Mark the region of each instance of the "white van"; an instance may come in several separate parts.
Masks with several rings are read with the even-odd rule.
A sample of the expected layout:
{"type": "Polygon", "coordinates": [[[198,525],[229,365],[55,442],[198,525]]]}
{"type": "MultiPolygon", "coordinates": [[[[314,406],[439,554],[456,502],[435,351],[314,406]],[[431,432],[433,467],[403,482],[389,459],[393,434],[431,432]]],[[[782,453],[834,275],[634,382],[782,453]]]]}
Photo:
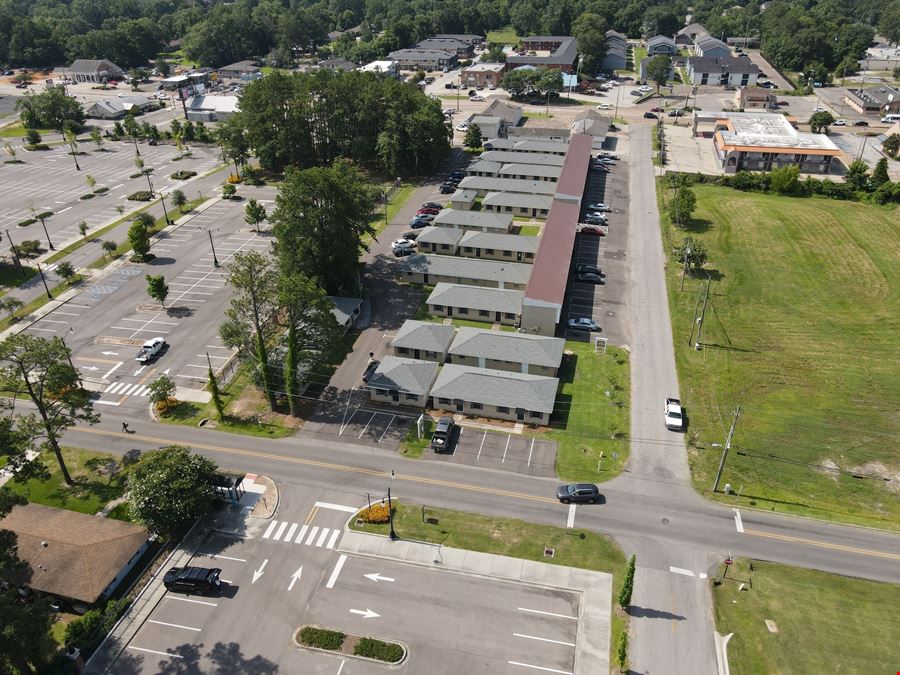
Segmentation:
{"type": "Polygon", "coordinates": [[[888,114],[881,118],[881,122],[885,123],[889,123],[900,122],[900,113],[896,114],[888,114]]]}

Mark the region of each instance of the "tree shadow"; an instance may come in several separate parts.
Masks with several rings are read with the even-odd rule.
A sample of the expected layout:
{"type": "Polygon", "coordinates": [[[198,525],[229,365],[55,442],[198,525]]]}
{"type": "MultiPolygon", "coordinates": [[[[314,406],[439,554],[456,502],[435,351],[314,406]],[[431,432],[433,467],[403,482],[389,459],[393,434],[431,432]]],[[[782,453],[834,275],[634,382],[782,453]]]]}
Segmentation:
{"type": "Polygon", "coordinates": [[[682,228],[685,232],[698,234],[707,232],[712,228],[713,224],[709,219],[692,217],[685,222],[683,224],[682,228]]]}
{"type": "Polygon", "coordinates": [[[175,306],[166,308],[166,312],[168,316],[179,318],[187,318],[193,316],[195,311],[193,308],[181,306],[175,306]]]}
{"type": "Polygon", "coordinates": [[[686,617],[668,611],[645,608],[639,606],[631,605],[626,611],[632,618],[641,618],[664,619],[683,621],[686,617]]]}
{"type": "Polygon", "coordinates": [[[201,645],[187,644],[183,644],[169,651],[175,657],[167,659],[161,659],[158,663],[156,671],[158,675],[200,675],[203,673],[199,665],[201,645]]]}
{"type": "Polygon", "coordinates": [[[156,257],[151,260],[146,260],[145,263],[151,266],[161,266],[170,265],[175,262],[175,258],[165,257],[156,257]]]}
{"type": "Polygon", "coordinates": [[[227,643],[217,642],[210,650],[206,656],[213,662],[214,667],[211,672],[221,674],[241,673],[245,675],[268,675],[279,672],[279,665],[259,655],[249,658],[245,658],[238,643],[233,642],[227,643]]]}

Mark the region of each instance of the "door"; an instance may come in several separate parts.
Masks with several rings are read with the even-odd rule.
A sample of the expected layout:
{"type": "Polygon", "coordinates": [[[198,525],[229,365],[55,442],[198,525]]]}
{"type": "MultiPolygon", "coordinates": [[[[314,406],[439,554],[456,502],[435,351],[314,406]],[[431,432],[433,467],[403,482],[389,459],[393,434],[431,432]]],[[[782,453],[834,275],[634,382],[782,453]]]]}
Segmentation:
{"type": "Polygon", "coordinates": [[[453,309],[450,305],[446,307],[447,311],[447,315],[448,317],[452,317],[453,315],[453,309]]]}
{"type": "Polygon", "coordinates": [[[426,285],[430,284],[429,283],[429,276],[427,273],[423,275],[423,283],[426,285]]]}
{"type": "Polygon", "coordinates": [[[496,312],[495,315],[495,320],[496,322],[500,322],[501,320],[501,314],[500,312],[496,312]]]}
{"type": "Polygon", "coordinates": [[[481,250],[480,248],[476,248],[475,251],[475,256],[480,258],[481,256],[481,250]]]}
{"type": "Polygon", "coordinates": [[[390,390],[391,397],[393,402],[399,402],[399,391],[397,390],[390,390]]]}
{"type": "Polygon", "coordinates": [[[517,261],[520,262],[522,261],[523,257],[523,253],[520,251],[518,251],[517,254],[517,261]]]}
{"type": "Polygon", "coordinates": [[[459,399],[455,399],[457,400],[454,400],[455,407],[458,412],[462,412],[463,410],[463,401],[459,399]]]}
{"type": "Polygon", "coordinates": [[[414,349],[414,358],[416,359],[420,359],[420,350],[418,349],[414,349]]]}
{"type": "Polygon", "coordinates": [[[516,411],[516,419],[519,421],[523,421],[525,418],[525,410],[521,408],[517,408],[516,411]]]}

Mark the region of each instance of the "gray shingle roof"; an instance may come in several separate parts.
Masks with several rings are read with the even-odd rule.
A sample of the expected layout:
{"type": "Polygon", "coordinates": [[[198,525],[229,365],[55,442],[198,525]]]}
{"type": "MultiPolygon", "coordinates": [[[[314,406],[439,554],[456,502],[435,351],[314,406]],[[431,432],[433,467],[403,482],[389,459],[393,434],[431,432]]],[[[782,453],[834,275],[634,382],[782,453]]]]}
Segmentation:
{"type": "MultiPolygon", "coordinates": [[[[563,168],[559,166],[549,166],[536,164],[520,163],[510,163],[502,166],[499,171],[500,177],[513,176],[532,176],[558,179],[563,168]]],[[[518,154],[529,154],[527,153],[515,153],[518,154]]]]}
{"type": "Polygon", "coordinates": [[[497,178],[482,176],[466,176],[459,184],[459,189],[474,189],[478,190],[512,192],[516,193],[552,195],[556,190],[554,183],[545,181],[532,181],[519,179],[497,178]]]}
{"type": "Polygon", "coordinates": [[[518,193],[496,192],[491,192],[486,194],[481,203],[487,206],[508,206],[524,208],[532,208],[549,210],[554,198],[550,195],[541,195],[518,193]]]}
{"type": "Polygon", "coordinates": [[[457,189],[450,197],[450,202],[459,202],[471,204],[475,202],[477,198],[477,191],[473,190],[463,190],[457,189]]]}
{"type": "Polygon", "coordinates": [[[456,57],[456,51],[411,48],[409,49],[403,49],[392,52],[388,54],[388,58],[394,60],[402,60],[407,59],[412,60],[421,59],[447,59],[456,57]]]}
{"type": "Polygon", "coordinates": [[[649,50],[658,45],[666,45],[674,49],[676,45],[674,40],[670,37],[662,35],[657,35],[650,38],[647,42],[647,49],[649,50]]]}
{"type": "Polygon", "coordinates": [[[533,36],[526,39],[522,42],[555,42],[559,43],[557,49],[551,54],[547,56],[527,56],[511,55],[507,57],[507,63],[512,65],[521,64],[538,64],[571,65],[575,60],[577,56],[577,41],[574,37],[568,36],[533,36]]]}
{"type": "Polygon", "coordinates": [[[434,245],[437,244],[448,244],[454,246],[458,244],[465,231],[457,228],[429,226],[421,231],[416,240],[419,245],[426,243],[434,245]]]}
{"type": "Polygon", "coordinates": [[[437,362],[391,356],[385,356],[367,384],[368,388],[396,390],[421,396],[427,395],[437,375],[438,366],[437,362]]]}
{"type": "Polygon", "coordinates": [[[69,68],[72,73],[86,73],[97,74],[105,72],[112,74],[117,72],[122,73],[122,69],[112,62],[106,59],[75,59],[69,68]]]}
{"type": "Polygon", "coordinates": [[[485,228],[498,231],[507,232],[512,222],[512,215],[496,214],[487,212],[469,211],[453,209],[443,209],[433,221],[433,225],[441,227],[451,227],[455,226],[485,228]]]}
{"type": "Polygon", "coordinates": [[[484,310],[503,313],[520,314],[522,301],[524,293],[520,291],[455,284],[441,282],[437,284],[427,300],[427,304],[455,307],[464,307],[474,310],[484,310]]]}
{"type": "Polygon", "coordinates": [[[520,408],[530,411],[552,413],[559,381],[555,378],[450,364],[443,367],[430,393],[434,397],[462,400],[497,406],[503,406],[513,409],[520,408]]]}
{"type": "Polygon", "coordinates": [[[420,49],[432,49],[444,51],[450,51],[457,52],[460,48],[469,49],[472,47],[471,43],[454,38],[429,38],[417,43],[416,47],[420,49]]]}
{"type": "Polygon", "coordinates": [[[523,115],[523,108],[520,106],[516,106],[499,99],[494,99],[484,110],[479,113],[480,115],[501,117],[509,123],[515,125],[520,121],[523,115]]]}
{"type": "Polygon", "coordinates": [[[556,368],[560,365],[566,341],[559,338],[489,330],[467,327],[461,327],[450,347],[449,354],[453,354],[556,368]]]}
{"type": "Polygon", "coordinates": [[[455,328],[450,325],[446,326],[438,323],[411,320],[407,320],[397,332],[391,343],[392,347],[399,348],[417,349],[427,351],[445,353],[454,338],[455,328]]]}
{"type": "Polygon", "coordinates": [[[520,164],[535,164],[562,167],[565,160],[564,156],[540,153],[518,153],[505,150],[489,150],[484,152],[480,155],[481,160],[494,162],[507,163],[512,162],[520,164]]]}
{"type": "Polygon", "coordinates": [[[539,237],[476,231],[467,231],[458,242],[458,246],[472,247],[485,249],[486,248],[503,251],[508,250],[535,253],[538,248],[540,241],[539,237]]]}
{"type": "Polygon", "coordinates": [[[557,141],[530,139],[517,141],[514,146],[516,151],[533,152],[567,152],[569,143],[566,141],[557,141]]]}
{"type": "Polygon", "coordinates": [[[478,160],[466,168],[466,171],[473,174],[478,172],[483,173],[497,174],[501,168],[501,164],[498,162],[494,162],[483,160],[478,160]]]}
{"type": "Polygon", "coordinates": [[[456,278],[503,283],[527,284],[532,268],[530,264],[441,255],[418,254],[404,258],[400,268],[405,272],[417,273],[456,278]]]}
{"type": "Polygon", "coordinates": [[[541,139],[557,139],[561,138],[566,139],[570,136],[568,128],[560,127],[547,127],[525,126],[523,127],[515,127],[508,130],[508,137],[518,139],[530,138],[541,139]]]}
{"type": "Polygon", "coordinates": [[[701,57],[691,57],[687,59],[687,67],[689,71],[701,73],[714,73],[719,74],[724,72],[735,73],[746,73],[751,74],[760,72],[758,66],[748,58],[734,57],[701,57]]]}
{"type": "Polygon", "coordinates": [[[511,150],[514,148],[516,141],[506,138],[494,138],[484,142],[483,147],[487,149],[506,150],[511,150]]]}

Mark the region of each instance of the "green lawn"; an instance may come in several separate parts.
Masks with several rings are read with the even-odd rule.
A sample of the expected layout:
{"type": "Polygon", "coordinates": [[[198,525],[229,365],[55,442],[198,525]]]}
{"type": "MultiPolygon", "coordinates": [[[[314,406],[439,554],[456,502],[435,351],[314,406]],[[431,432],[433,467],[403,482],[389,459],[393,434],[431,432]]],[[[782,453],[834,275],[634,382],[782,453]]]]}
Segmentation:
{"type": "Polygon", "coordinates": [[[111,461],[120,461],[114,456],[76,448],[63,447],[62,452],[65,464],[74,482],[74,486],[67,486],[63,480],[62,473],[55,456],[52,452],[42,454],[41,460],[50,472],[50,478],[45,481],[34,479],[22,483],[15,477],[6,484],[13,492],[25,496],[30,502],[90,514],[94,514],[110,501],[121,496],[124,488],[120,478],[111,478],[99,471],[111,461]]]}
{"type": "Polygon", "coordinates": [[[519,234],[525,236],[536,236],[540,233],[541,227],[540,225],[522,225],[519,230],[519,234]]]}
{"type": "Polygon", "coordinates": [[[638,46],[633,48],[633,58],[634,70],[635,72],[639,71],[640,64],[643,58],[647,58],[647,48],[638,46]]]}
{"type": "MultiPolygon", "coordinates": [[[[900,529],[900,500],[895,489],[899,469],[896,440],[900,427],[897,410],[900,399],[900,331],[896,330],[900,307],[900,209],[813,198],[793,198],[747,193],[711,186],[696,186],[698,206],[689,230],[709,248],[708,269],[713,279],[702,339],[705,348],[697,352],[687,344],[703,281],[691,279],[679,293],[680,264],[670,263],[667,275],[681,391],[687,410],[690,461],[697,488],[709,491],[721,453],[712,443],[723,443],[733,408],[740,404],[742,412],[722,481],[742,490],[740,504],[822,518],[900,529]]],[[[667,225],[663,230],[667,250],[683,236],[667,225]]]]}
{"type": "Polygon", "coordinates": [[[717,630],[723,634],[734,633],[727,646],[730,672],[736,675],[760,675],[798,673],[892,673],[897,671],[897,626],[896,609],[900,604],[900,586],[858,579],[755,560],[738,559],[728,572],[728,578],[719,586],[712,586],[717,630]],[[743,592],[738,590],[741,580],[749,586],[750,579],[753,586],[743,592]],[[774,622],[778,632],[768,631],[766,619],[774,622]]]}
{"type": "MultiPolygon", "coordinates": [[[[442,544],[450,547],[501,555],[540,562],[611,573],[614,577],[613,603],[618,595],[626,567],[626,559],[620,548],[608,537],[589,531],[532,524],[521,520],[492,517],[460,511],[430,508],[424,508],[420,505],[408,505],[394,501],[394,529],[401,538],[442,544]],[[544,547],[554,548],[554,558],[544,557],[544,547]],[[426,518],[438,518],[438,524],[433,526],[422,521],[426,518]]],[[[612,612],[612,636],[611,647],[616,644],[619,633],[627,629],[627,616],[615,605],[612,612]]],[[[352,523],[350,529],[387,534],[388,525],[356,525],[352,523]]]]}
{"type": "Polygon", "coordinates": [[[516,45],[520,42],[515,29],[510,26],[507,26],[501,29],[487,32],[486,41],[489,43],[516,45]]]}
{"type": "MultiPolygon", "coordinates": [[[[20,121],[16,123],[0,128],[0,139],[17,138],[25,136],[26,130],[24,126],[20,121]]],[[[49,134],[60,133],[52,129],[38,129],[38,132],[42,137],[49,134]]],[[[23,152],[22,155],[27,157],[28,152],[23,152]]]]}
{"type": "Polygon", "coordinates": [[[385,216],[385,209],[383,204],[379,204],[377,209],[370,217],[369,222],[376,231],[375,236],[377,237],[385,228],[387,223],[391,222],[396,216],[399,211],[406,203],[412,195],[417,186],[407,184],[400,187],[394,194],[388,203],[385,216]]]}
{"type": "Polygon", "coordinates": [[[423,455],[425,448],[429,445],[434,428],[434,421],[426,416],[424,423],[424,432],[421,438],[418,437],[417,424],[411,424],[399,448],[400,454],[407,457],[419,459],[423,455]]]}
{"type": "Polygon", "coordinates": [[[619,474],[628,456],[628,447],[630,384],[628,354],[623,350],[609,346],[606,354],[595,353],[593,343],[568,341],[564,358],[559,372],[560,384],[550,430],[538,436],[557,441],[558,445],[556,464],[557,473],[562,480],[596,482],[610,479],[619,474]]]}

